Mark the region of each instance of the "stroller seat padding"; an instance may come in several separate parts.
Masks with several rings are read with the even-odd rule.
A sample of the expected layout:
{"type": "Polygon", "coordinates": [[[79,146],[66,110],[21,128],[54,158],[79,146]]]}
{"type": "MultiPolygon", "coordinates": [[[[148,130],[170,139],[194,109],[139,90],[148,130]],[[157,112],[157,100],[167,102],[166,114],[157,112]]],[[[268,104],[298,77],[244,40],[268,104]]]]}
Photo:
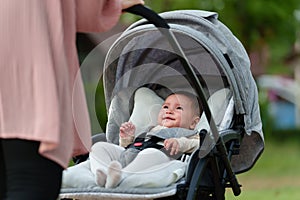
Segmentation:
{"type": "Polygon", "coordinates": [[[163,102],[163,99],[157,95],[154,91],[150,89],[145,87],[141,87],[135,91],[132,88],[118,94],[112,99],[108,114],[108,120],[106,130],[106,136],[108,141],[116,144],[120,141],[117,133],[119,133],[119,128],[122,123],[126,121],[131,121],[136,127],[136,135],[146,130],[150,127],[156,125],[157,119],[157,114],[163,102]],[[130,97],[134,93],[134,100],[132,112],[130,113],[129,109],[131,106],[130,97]]]}
{"type": "Polygon", "coordinates": [[[136,127],[137,128],[136,132],[136,136],[140,133],[144,131],[148,128],[157,124],[157,114],[161,108],[161,107],[163,103],[163,99],[158,96],[154,91],[145,87],[143,87],[138,89],[135,93],[134,100],[134,107],[131,115],[129,119],[136,127]]]}

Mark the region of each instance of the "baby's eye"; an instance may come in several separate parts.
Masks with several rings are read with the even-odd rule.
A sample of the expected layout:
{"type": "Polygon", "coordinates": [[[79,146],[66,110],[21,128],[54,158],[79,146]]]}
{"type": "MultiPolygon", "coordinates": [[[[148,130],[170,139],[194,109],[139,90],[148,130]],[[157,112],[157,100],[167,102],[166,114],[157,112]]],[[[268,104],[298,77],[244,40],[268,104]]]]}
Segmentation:
{"type": "Polygon", "coordinates": [[[183,107],[179,106],[175,109],[182,110],[183,110],[183,107]]]}
{"type": "Polygon", "coordinates": [[[168,109],[168,106],[167,105],[163,105],[162,108],[164,109],[168,109]]]}

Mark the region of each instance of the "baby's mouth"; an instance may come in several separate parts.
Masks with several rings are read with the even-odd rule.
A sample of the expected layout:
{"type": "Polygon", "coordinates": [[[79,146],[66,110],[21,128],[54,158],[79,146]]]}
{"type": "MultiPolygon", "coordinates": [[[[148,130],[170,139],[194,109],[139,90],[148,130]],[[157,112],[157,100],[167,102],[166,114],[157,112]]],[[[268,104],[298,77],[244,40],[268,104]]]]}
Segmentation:
{"type": "Polygon", "coordinates": [[[167,126],[166,125],[174,120],[172,117],[163,117],[162,124],[163,126],[167,126]]]}
{"type": "Polygon", "coordinates": [[[175,120],[173,118],[169,117],[164,117],[163,120],[175,120]]]}

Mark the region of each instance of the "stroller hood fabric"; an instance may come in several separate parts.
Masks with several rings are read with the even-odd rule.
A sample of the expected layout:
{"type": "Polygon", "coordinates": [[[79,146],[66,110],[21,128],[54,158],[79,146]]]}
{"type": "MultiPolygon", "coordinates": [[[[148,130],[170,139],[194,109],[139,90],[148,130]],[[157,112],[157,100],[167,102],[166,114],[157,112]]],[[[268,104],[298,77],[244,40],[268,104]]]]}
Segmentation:
{"type": "MultiPolygon", "coordinates": [[[[235,114],[243,114],[246,134],[241,145],[240,154],[232,157],[232,166],[235,172],[240,172],[245,171],[251,168],[263,150],[264,146],[264,140],[259,108],[257,87],[250,69],[250,61],[246,51],[240,42],[224,24],[219,21],[217,13],[197,10],[183,10],[179,11],[173,11],[160,14],[160,16],[166,20],[170,26],[172,31],[176,32],[181,46],[187,52],[189,61],[203,79],[208,88],[210,84],[215,85],[205,92],[208,96],[221,87],[230,87],[233,95],[235,114]],[[211,77],[218,76],[218,79],[205,79],[206,76],[211,77]],[[184,39],[182,43],[180,37],[192,38],[190,39],[184,39]],[[201,44],[197,46],[192,46],[192,42],[201,44]],[[199,57],[201,57],[201,62],[199,62],[199,57]],[[210,69],[206,66],[212,66],[210,69]]],[[[144,85],[156,83],[172,87],[174,85],[191,85],[185,79],[181,80],[180,75],[186,75],[183,69],[179,68],[180,65],[174,56],[174,52],[169,46],[162,42],[165,40],[156,27],[144,20],[140,20],[129,27],[112,46],[107,54],[104,69],[104,86],[106,105],[108,111],[115,95],[119,94],[124,88],[132,88],[124,95],[130,97],[136,89],[144,85]],[[168,77],[177,77],[176,81],[169,81],[167,84],[168,77]],[[142,69],[135,66],[143,66],[142,69]]],[[[130,107],[130,104],[118,106],[120,110],[124,110],[124,107],[130,107]]],[[[129,112],[126,117],[119,116],[121,118],[129,118],[129,112]]],[[[107,126],[108,135],[111,129],[107,126]]]]}

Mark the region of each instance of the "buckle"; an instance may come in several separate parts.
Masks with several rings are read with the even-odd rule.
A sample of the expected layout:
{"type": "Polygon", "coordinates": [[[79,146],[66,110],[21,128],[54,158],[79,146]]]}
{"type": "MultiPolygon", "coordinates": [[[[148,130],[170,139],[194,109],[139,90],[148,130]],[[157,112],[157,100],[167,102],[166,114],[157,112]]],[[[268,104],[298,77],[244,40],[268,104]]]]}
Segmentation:
{"type": "Polygon", "coordinates": [[[141,142],[137,142],[133,144],[135,147],[140,147],[144,144],[141,142]]]}

